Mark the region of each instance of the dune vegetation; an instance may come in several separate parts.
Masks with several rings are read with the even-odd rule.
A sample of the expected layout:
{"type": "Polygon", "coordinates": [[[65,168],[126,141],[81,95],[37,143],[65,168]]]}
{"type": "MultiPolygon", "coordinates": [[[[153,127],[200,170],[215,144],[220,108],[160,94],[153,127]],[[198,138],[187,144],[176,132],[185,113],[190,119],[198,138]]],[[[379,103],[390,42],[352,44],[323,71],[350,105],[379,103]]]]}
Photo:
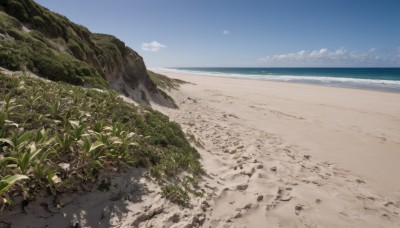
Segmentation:
{"type": "MultiPolygon", "coordinates": [[[[16,19],[3,12],[0,11],[0,33],[8,35],[2,40],[0,40],[0,65],[11,70],[29,70],[45,78],[55,81],[62,81],[77,85],[89,85],[94,87],[103,88],[107,86],[103,76],[91,65],[74,57],[71,52],[58,52],[58,49],[62,49],[68,45],[63,39],[59,38],[50,39],[37,30],[28,31],[23,29],[23,25],[16,19]]],[[[72,39],[70,42],[76,42],[72,39]]],[[[73,47],[71,50],[75,50],[73,47]]]]}
{"type": "Polygon", "coordinates": [[[19,74],[0,75],[0,193],[2,206],[11,205],[13,197],[22,196],[27,201],[32,200],[39,195],[48,194],[57,195],[65,192],[82,191],[85,185],[96,183],[98,171],[118,172],[121,167],[144,167],[148,169],[148,174],[161,186],[162,195],[178,203],[186,203],[190,192],[200,196],[202,192],[196,186],[198,178],[202,171],[197,151],[190,145],[178,124],[169,121],[168,117],[146,106],[136,106],[123,102],[115,91],[90,89],[59,82],[46,81],[19,74]]]}
{"type": "Polygon", "coordinates": [[[163,89],[166,90],[171,91],[171,89],[179,89],[180,85],[183,84],[187,83],[188,82],[178,79],[176,79],[170,78],[164,75],[153,72],[148,70],[149,71],[147,71],[150,78],[158,87],[163,89]]]}

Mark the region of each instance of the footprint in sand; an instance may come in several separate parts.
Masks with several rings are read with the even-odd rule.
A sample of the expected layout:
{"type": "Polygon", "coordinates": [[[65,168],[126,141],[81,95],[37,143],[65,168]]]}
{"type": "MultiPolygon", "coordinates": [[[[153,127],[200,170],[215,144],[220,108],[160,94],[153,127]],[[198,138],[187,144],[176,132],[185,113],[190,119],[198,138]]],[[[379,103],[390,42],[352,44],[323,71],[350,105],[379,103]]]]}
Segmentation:
{"type": "Polygon", "coordinates": [[[297,204],[295,207],[295,215],[296,213],[297,217],[304,208],[304,205],[300,204],[297,204]]]}
{"type": "Polygon", "coordinates": [[[242,191],[246,190],[248,188],[248,184],[240,184],[236,186],[236,189],[242,191]]]}
{"type": "MultiPolygon", "coordinates": [[[[282,202],[286,202],[291,200],[292,198],[291,194],[292,188],[290,187],[282,187],[282,186],[277,189],[276,193],[271,195],[267,195],[267,199],[266,200],[267,202],[270,201],[270,203],[267,203],[266,208],[267,213],[272,209],[282,202]]],[[[264,198],[263,196],[261,200],[264,198]]]]}
{"type": "Polygon", "coordinates": [[[293,198],[292,197],[290,193],[290,191],[293,189],[290,187],[279,187],[278,192],[277,190],[277,195],[275,199],[275,200],[284,201],[289,201],[293,198]]]}

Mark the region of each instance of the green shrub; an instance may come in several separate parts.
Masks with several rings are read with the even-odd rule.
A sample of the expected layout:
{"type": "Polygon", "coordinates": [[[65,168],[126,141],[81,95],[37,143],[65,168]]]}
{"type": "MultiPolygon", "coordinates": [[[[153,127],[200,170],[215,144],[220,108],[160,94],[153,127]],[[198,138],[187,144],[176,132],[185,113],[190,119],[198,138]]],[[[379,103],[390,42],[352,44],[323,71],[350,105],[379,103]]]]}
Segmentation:
{"type": "Polygon", "coordinates": [[[34,66],[38,71],[38,74],[51,80],[58,81],[62,81],[73,84],[78,85],[83,85],[83,77],[80,75],[78,75],[77,68],[80,64],[70,56],[67,54],[57,54],[50,50],[47,50],[42,53],[38,54],[34,54],[32,59],[34,66]]]}
{"type": "Polygon", "coordinates": [[[29,16],[25,10],[25,8],[19,1],[13,0],[8,0],[8,9],[10,13],[10,14],[15,15],[15,17],[21,20],[21,21],[25,21],[29,19],[29,16]]]}
{"type": "Polygon", "coordinates": [[[0,42],[0,66],[4,67],[11,70],[21,70],[24,65],[27,61],[27,57],[25,53],[21,50],[19,50],[9,45],[5,45],[5,43],[0,42]]]}

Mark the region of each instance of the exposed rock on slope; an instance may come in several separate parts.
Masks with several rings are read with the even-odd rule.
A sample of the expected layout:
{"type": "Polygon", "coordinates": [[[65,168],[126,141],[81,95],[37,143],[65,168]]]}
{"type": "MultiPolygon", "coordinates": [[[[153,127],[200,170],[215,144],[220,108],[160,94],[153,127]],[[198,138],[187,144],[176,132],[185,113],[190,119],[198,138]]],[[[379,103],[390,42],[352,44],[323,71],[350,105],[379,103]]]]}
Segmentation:
{"type": "Polygon", "coordinates": [[[105,86],[105,81],[113,88],[140,103],[147,103],[151,101],[167,106],[173,107],[173,104],[164,97],[148,76],[145,65],[141,56],[114,36],[102,34],[94,34],[84,27],[71,22],[65,17],[50,11],[31,0],[0,0],[0,66],[13,70],[20,70],[27,69],[34,72],[43,77],[58,81],[63,81],[73,84],[98,87],[105,86]]]}

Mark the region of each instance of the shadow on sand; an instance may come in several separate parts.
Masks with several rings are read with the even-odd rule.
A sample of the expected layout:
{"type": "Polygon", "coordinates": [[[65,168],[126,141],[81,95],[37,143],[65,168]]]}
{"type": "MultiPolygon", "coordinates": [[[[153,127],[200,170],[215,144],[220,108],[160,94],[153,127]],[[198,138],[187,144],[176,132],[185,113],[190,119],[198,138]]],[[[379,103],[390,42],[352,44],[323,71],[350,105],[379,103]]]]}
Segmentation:
{"type": "Polygon", "coordinates": [[[3,211],[0,215],[0,227],[111,227],[123,219],[130,210],[127,205],[135,204],[142,202],[142,197],[147,194],[149,190],[147,188],[145,182],[140,183],[140,180],[143,176],[146,169],[140,168],[135,169],[128,169],[121,173],[109,173],[101,175],[98,182],[91,187],[91,189],[83,193],[67,193],[55,197],[51,196],[40,198],[29,203],[24,207],[17,205],[10,209],[3,211]]]}

